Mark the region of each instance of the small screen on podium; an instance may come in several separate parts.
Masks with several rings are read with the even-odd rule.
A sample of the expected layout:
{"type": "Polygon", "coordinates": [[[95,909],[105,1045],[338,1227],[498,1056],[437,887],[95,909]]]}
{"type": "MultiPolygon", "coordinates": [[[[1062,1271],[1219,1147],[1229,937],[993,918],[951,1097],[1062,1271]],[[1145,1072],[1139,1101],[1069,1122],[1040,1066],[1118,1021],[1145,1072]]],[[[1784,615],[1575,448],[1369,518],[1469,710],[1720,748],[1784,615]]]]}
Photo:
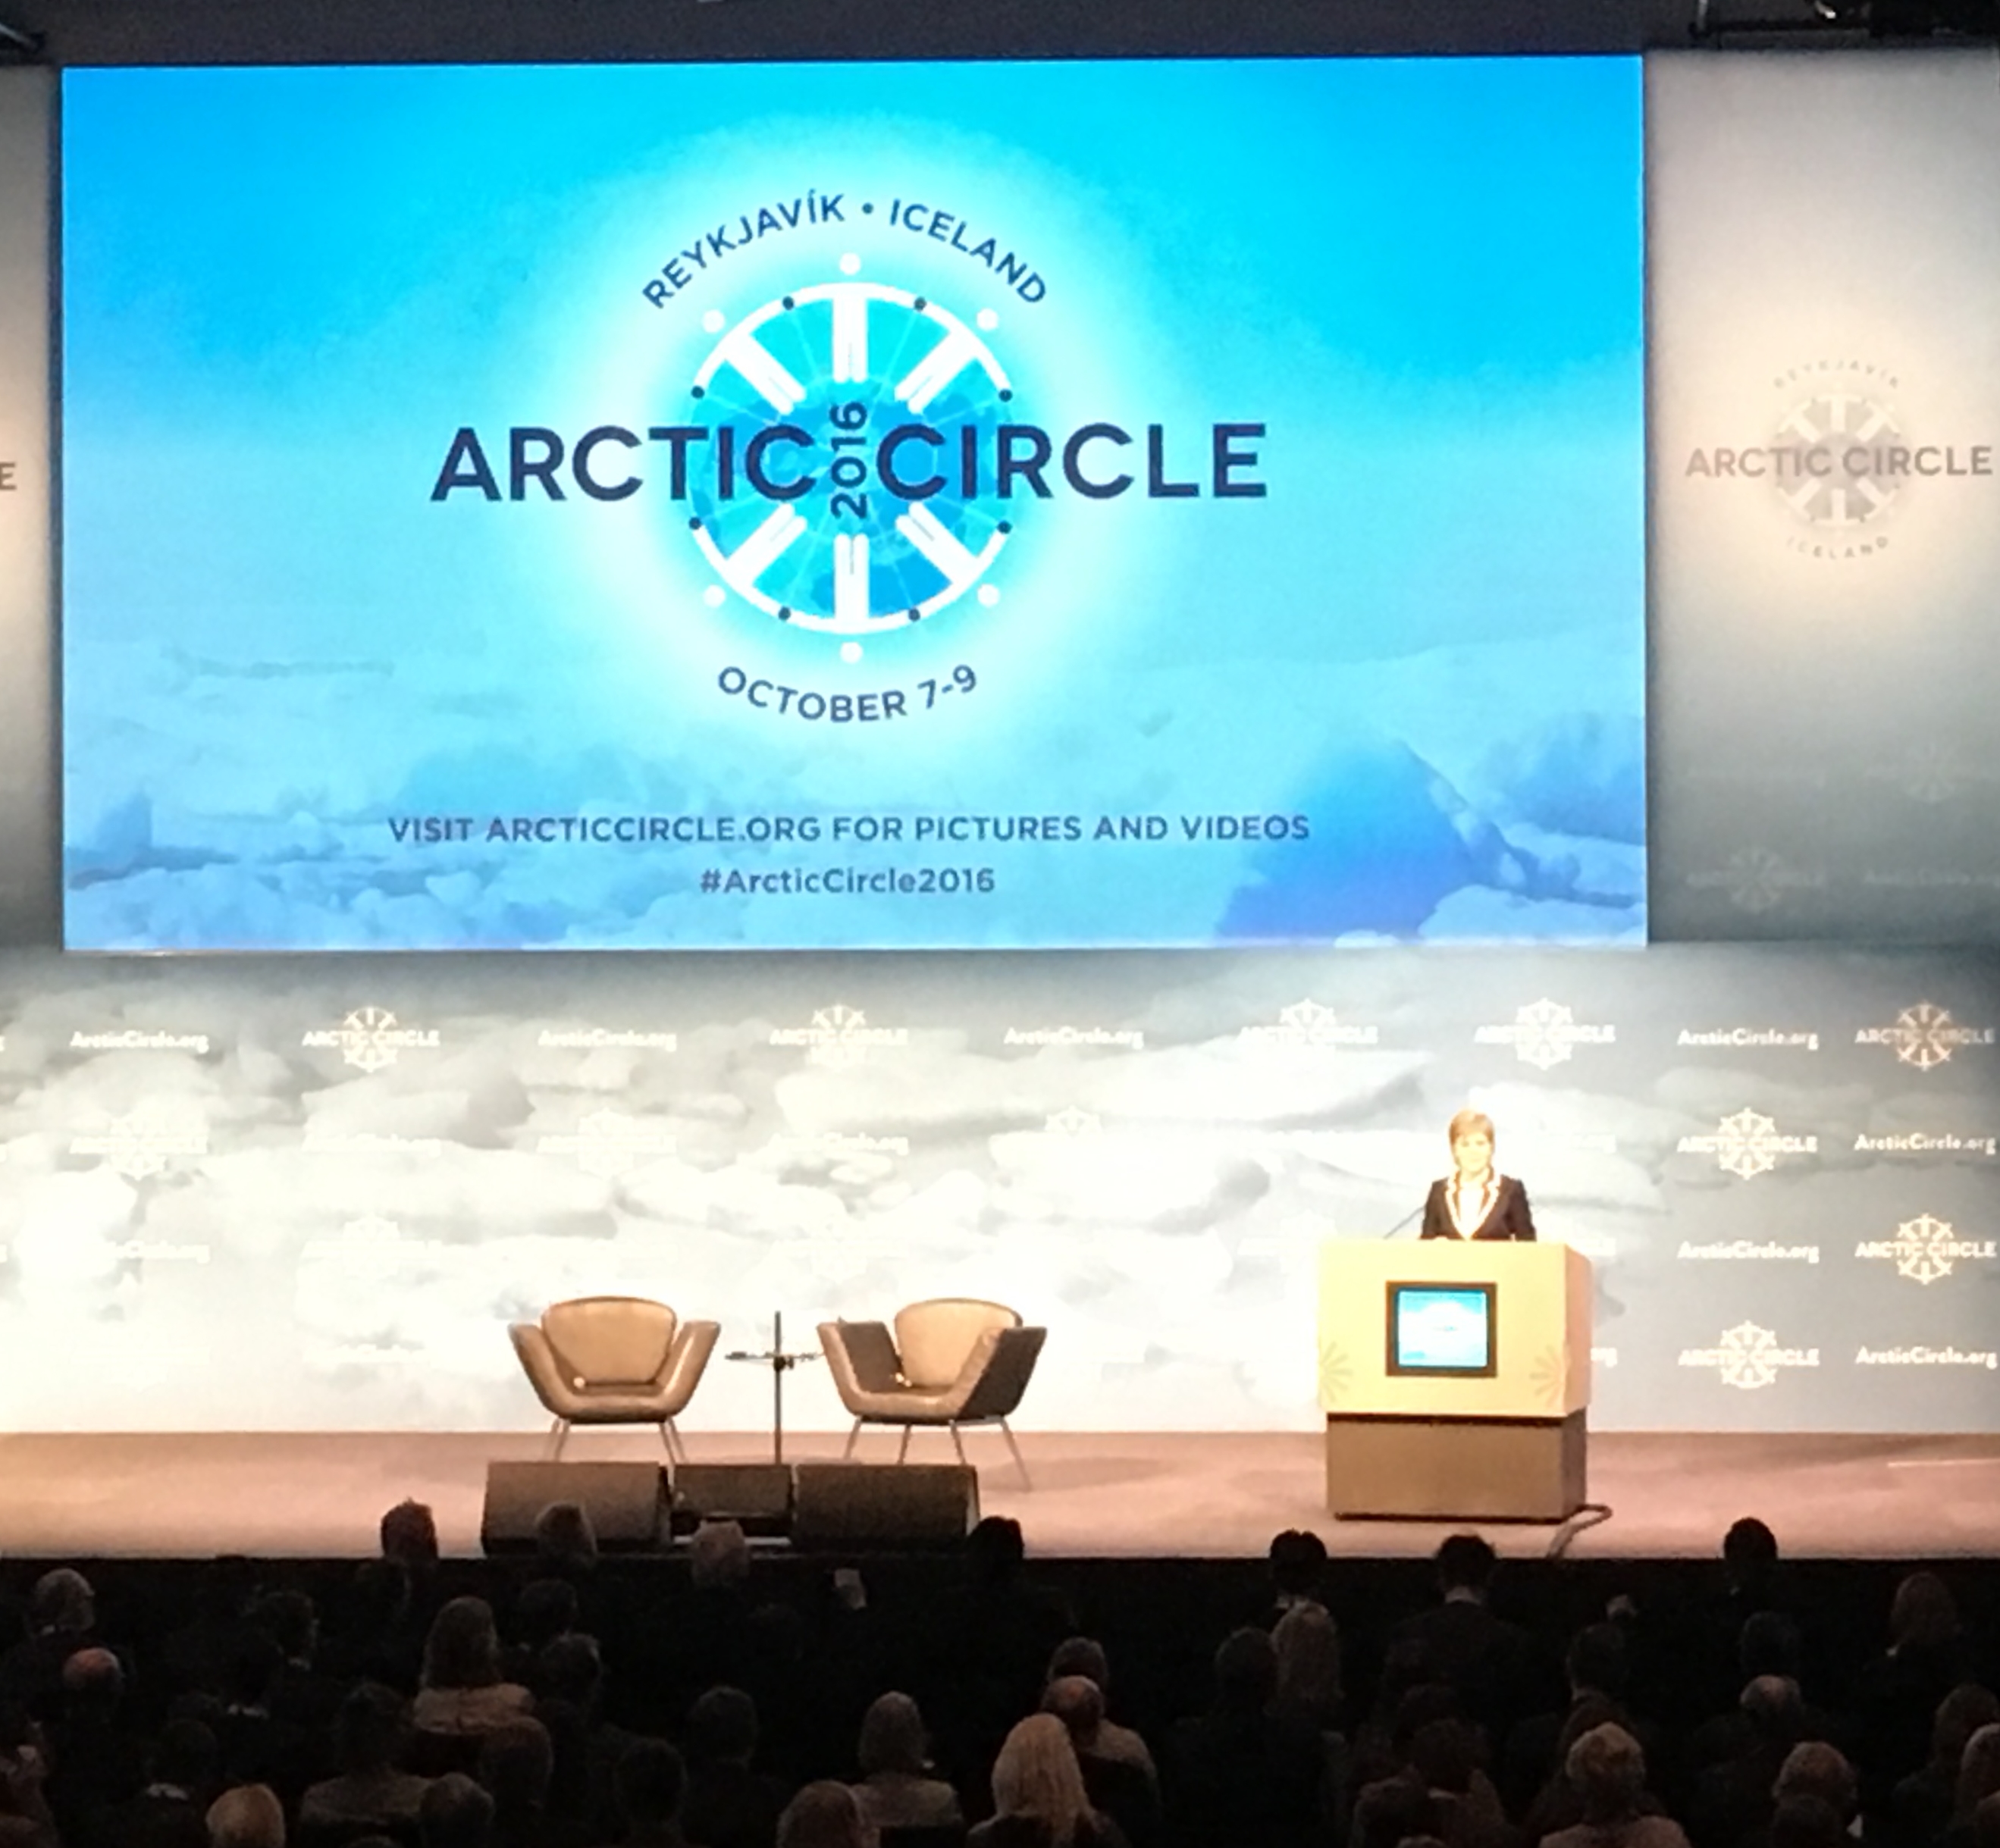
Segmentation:
{"type": "Polygon", "coordinates": [[[1387,1372],[1391,1375],[1492,1376],[1497,1371],[1495,1286],[1491,1284],[1390,1284],[1387,1288],[1387,1372]]]}

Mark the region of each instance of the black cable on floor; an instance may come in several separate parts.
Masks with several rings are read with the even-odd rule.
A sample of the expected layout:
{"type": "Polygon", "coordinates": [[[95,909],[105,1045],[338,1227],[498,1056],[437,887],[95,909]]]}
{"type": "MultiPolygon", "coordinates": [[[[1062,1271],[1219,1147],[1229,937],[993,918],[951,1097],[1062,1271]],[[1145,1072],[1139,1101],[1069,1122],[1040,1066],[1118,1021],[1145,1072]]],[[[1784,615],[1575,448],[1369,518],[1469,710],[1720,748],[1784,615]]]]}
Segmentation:
{"type": "Polygon", "coordinates": [[[1564,1558],[1572,1542],[1582,1534],[1612,1519],[1613,1510],[1609,1504],[1599,1503],[1585,1503],[1557,1529],[1551,1537],[1544,1557],[1552,1559],[1564,1558]]]}

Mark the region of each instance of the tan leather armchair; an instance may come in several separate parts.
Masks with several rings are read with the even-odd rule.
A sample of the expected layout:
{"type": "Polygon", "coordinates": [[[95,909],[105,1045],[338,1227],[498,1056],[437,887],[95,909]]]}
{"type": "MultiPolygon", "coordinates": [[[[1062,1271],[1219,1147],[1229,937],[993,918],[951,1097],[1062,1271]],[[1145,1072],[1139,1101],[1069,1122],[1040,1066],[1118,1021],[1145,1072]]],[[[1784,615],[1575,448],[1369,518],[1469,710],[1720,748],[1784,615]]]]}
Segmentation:
{"type": "Polygon", "coordinates": [[[552,1305],[538,1323],[510,1324],[509,1336],[536,1395],[554,1418],[549,1456],[557,1458],[574,1425],[656,1424],[670,1459],[686,1460],[675,1419],[691,1399],[720,1333],[717,1321],[679,1321],[673,1309],[644,1298],[602,1295],[552,1305]]]}
{"type": "Polygon", "coordinates": [[[1001,1305],[973,1299],[945,1298],[912,1304],[895,1316],[894,1337],[883,1323],[838,1321],[820,1323],[818,1331],[835,1385],[855,1421],[843,1455],[851,1458],[863,1423],[900,1425],[903,1431],[897,1461],[905,1460],[911,1428],[919,1425],[948,1428],[961,1463],[966,1461],[959,1428],[969,1424],[998,1423],[1027,1488],[1033,1485],[1006,1416],[1019,1406],[1047,1337],[1046,1328],[1024,1326],[1019,1313],[1001,1305]]]}

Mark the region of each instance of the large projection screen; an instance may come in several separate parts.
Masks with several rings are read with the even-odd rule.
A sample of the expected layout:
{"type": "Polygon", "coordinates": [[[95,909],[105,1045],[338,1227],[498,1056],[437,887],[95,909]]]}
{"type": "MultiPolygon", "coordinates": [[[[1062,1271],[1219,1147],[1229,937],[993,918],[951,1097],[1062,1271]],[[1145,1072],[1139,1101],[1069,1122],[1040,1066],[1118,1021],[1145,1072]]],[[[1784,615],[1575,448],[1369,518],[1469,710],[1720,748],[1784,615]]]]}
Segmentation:
{"type": "Polygon", "coordinates": [[[1638,941],[1644,938],[1641,82],[1635,59],[900,66],[79,71],[64,80],[65,941],[76,949],[1165,946],[1396,941],[1638,941]]]}

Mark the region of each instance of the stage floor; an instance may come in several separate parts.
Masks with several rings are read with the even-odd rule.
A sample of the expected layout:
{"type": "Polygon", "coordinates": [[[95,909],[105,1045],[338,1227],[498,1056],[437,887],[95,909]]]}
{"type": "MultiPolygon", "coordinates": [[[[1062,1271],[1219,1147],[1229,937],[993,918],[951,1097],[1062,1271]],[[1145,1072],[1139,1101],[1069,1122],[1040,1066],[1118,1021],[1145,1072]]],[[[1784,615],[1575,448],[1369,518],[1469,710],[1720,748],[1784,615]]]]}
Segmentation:
{"type": "MultiPolygon", "coordinates": [[[[18,1435],[0,1437],[0,1554],[19,1558],[214,1555],[360,1557],[374,1551],[379,1513],[407,1496],[431,1504],[447,1552],[476,1553],[487,1463],[540,1456],[541,1439],[526,1434],[18,1435]]],[[[1788,1555],[1897,1558],[1994,1554],[2000,1549],[2000,1438],[1602,1434],[1592,1440],[1589,1493],[1613,1508],[1613,1519],[1575,1538],[1571,1557],[1712,1557],[1729,1522],[1752,1513],[1770,1523],[1788,1555]]],[[[1026,1433],[1021,1438],[1035,1486],[1024,1491],[996,1435],[969,1434],[967,1453],[980,1469],[983,1511],[1017,1517],[1033,1552],[1051,1556],[1256,1556],[1286,1526],[1315,1528],[1335,1553],[1380,1557],[1429,1554],[1447,1527],[1418,1524],[1334,1521],[1324,1506],[1321,1438],[1314,1433],[1083,1434],[1026,1433]]],[[[620,1434],[572,1439],[569,1459],[658,1460],[651,1434],[620,1434]]],[[[769,1438],[695,1434],[689,1444],[696,1461],[768,1461],[769,1438]]],[[[1533,1555],[1547,1549],[1550,1528],[1502,1526],[1487,1530],[1503,1553],[1533,1555]]],[[[838,1457],[841,1437],[810,1434],[787,1438],[788,1460],[838,1457]]],[[[914,1461],[950,1461],[949,1444],[932,1433],[912,1444],[914,1461]]],[[[894,1440],[871,1434],[859,1456],[890,1465],[894,1440]]]]}

